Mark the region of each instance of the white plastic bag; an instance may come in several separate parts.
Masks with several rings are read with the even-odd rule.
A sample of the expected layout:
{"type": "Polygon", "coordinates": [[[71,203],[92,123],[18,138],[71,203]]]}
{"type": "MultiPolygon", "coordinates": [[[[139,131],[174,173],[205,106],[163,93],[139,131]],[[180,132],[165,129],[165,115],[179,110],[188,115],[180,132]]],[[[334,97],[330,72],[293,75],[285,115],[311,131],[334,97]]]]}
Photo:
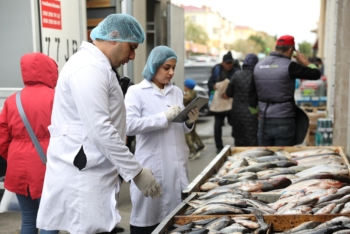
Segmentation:
{"type": "Polygon", "coordinates": [[[5,191],[3,195],[2,199],[0,203],[0,213],[17,211],[21,211],[20,208],[16,194],[9,191],[5,189],[5,191]]]}

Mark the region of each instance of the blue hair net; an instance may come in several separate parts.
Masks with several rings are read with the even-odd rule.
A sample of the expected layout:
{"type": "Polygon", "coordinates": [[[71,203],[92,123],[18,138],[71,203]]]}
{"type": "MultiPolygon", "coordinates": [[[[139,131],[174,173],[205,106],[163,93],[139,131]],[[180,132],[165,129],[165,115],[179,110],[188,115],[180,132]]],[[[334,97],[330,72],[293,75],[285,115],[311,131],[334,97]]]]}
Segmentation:
{"type": "Polygon", "coordinates": [[[186,79],[184,83],[184,85],[190,89],[193,89],[196,85],[196,81],[192,79],[186,79]]]}
{"type": "Polygon", "coordinates": [[[141,26],[135,18],[130,15],[126,14],[110,14],[93,29],[90,34],[90,38],[93,40],[100,39],[100,40],[113,41],[123,42],[142,43],[145,39],[145,35],[144,31],[141,26]]]}
{"type": "Polygon", "coordinates": [[[175,59],[177,62],[177,56],[174,51],[170,48],[166,46],[156,46],[151,52],[147,60],[147,62],[143,70],[142,75],[145,79],[149,81],[152,79],[158,68],[161,65],[166,61],[171,59],[175,59]]]}

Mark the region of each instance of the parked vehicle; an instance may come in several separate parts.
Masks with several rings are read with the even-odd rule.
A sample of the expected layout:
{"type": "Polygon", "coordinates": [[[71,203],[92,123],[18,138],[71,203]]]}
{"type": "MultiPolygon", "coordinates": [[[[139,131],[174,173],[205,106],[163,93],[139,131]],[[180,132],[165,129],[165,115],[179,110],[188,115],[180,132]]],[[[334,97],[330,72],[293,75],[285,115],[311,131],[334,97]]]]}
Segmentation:
{"type": "MultiPolygon", "coordinates": [[[[203,88],[197,85],[196,85],[194,89],[196,92],[197,96],[206,97],[204,98],[209,98],[207,91],[203,88]]],[[[200,109],[200,114],[199,112],[200,117],[202,116],[206,116],[210,115],[209,107],[208,103],[206,104],[200,109]]]]}
{"type": "Polygon", "coordinates": [[[209,77],[210,77],[212,68],[214,67],[216,63],[198,62],[191,62],[186,64],[185,65],[185,79],[190,78],[195,80],[198,86],[202,87],[207,93],[207,95],[209,91],[207,85],[209,77]]]}

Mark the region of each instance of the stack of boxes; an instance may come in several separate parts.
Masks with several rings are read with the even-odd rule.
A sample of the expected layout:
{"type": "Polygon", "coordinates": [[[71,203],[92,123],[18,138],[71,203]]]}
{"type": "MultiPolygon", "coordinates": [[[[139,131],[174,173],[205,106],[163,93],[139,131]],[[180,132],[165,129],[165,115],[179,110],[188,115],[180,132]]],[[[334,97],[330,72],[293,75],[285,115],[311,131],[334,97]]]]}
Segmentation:
{"type": "Polygon", "coordinates": [[[314,112],[306,112],[309,118],[309,128],[305,141],[308,146],[315,146],[315,137],[317,130],[317,124],[319,119],[327,117],[326,116],[326,111],[318,111],[314,112]]]}

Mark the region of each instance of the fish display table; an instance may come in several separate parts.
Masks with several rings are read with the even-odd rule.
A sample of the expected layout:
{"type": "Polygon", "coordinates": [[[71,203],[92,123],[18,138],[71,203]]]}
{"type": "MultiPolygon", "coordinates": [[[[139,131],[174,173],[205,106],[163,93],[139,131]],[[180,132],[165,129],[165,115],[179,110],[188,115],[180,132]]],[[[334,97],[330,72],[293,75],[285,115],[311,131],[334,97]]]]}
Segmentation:
{"type": "Polygon", "coordinates": [[[222,233],[231,233],[230,230],[243,233],[290,233],[291,229],[303,230],[315,228],[329,228],[326,233],[332,233],[336,230],[350,229],[350,193],[349,161],[342,147],[336,146],[312,147],[233,147],[226,145],[223,149],[208,165],[188,186],[182,193],[183,202],[166,217],[152,234],[160,233],[165,234],[172,233],[207,233],[206,226],[201,226],[196,224],[211,220],[207,225],[222,225],[226,222],[230,223],[222,229],[215,229],[222,233]],[[288,168],[293,162],[297,165],[291,170],[298,170],[296,178],[291,177],[285,180],[274,180],[269,177],[279,175],[274,170],[288,172],[288,168]],[[241,164],[246,158],[236,157],[257,149],[272,153],[266,156],[259,155],[258,158],[248,157],[249,163],[241,164]],[[226,195],[229,191],[219,199],[218,193],[222,193],[221,189],[231,188],[231,181],[233,179],[232,194],[226,195]],[[290,162],[280,162],[278,156],[284,152],[289,154],[290,162]],[[255,173],[256,181],[271,181],[266,185],[258,187],[258,192],[255,187],[260,182],[255,182],[250,175],[255,173]],[[295,213],[288,211],[290,207],[294,208],[296,203],[302,206],[307,203],[312,205],[302,207],[295,213]],[[270,164],[266,161],[270,156],[274,158],[273,164],[280,168],[264,168],[270,164]],[[243,189],[245,193],[235,193],[234,189],[243,189]],[[259,225],[258,229],[249,229],[249,225],[259,225]],[[249,178],[253,182],[245,184],[245,178],[249,178]],[[236,182],[237,174],[244,174],[246,177],[239,177],[236,182]],[[187,231],[176,231],[181,229],[188,227],[187,231]],[[233,168],[238,172],[228,173],[233,168]],[[223,170],[227,164],[231,169],[223,170]],[[284,199],[295,197],[293,201],[284,199]],[[243,227],[248,229],[243,231],[238,230],[243,227]],[[263,231],[259,230],[262,226],[266,227],[263,231]],[[318,152],[315,154],[308,154],[308,152],[318,152]],[[240,187],[234,185],[242,183],[240,187]],[[215,194],[212,200],[211,194],[215,194]],[[264,169],[258,168],[263,165],[264,169]],[[282,168],[285,164],[287,169],[282,168]],[[243,198],[238,196],[243,194],[243,198]],[[270,212],[271,207],[274,211],[270,212]]]}

